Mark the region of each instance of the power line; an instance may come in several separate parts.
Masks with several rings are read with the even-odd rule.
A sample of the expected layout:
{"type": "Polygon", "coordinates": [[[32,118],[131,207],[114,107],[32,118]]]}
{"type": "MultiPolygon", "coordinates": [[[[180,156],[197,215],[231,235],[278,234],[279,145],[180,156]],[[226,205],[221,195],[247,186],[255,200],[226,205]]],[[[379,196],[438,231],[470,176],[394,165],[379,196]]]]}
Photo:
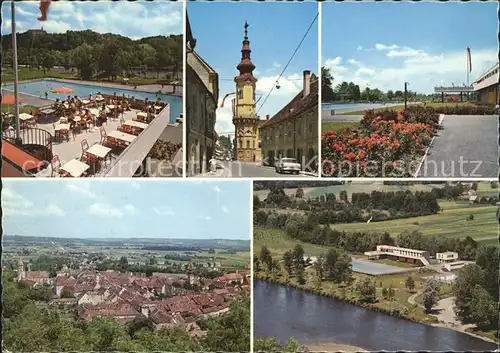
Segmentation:
{"type": "Polygon", "coordinates": [[[317,13],[314,18],[301,40],[295,49],[292,55],[285,66],[274,84],[267,95],[264,101],[260,106],[256,114],[258,115],[259,112],[267,101],[267,100],[274,89],[279,80],[282,76],[291,62],[301,46],[318,17],[319,13],[317,13]]]}
{"type": "MultiPolygon", "coordinates": [[[[219,81],[234,81],[234,79],[226,78],[222,78],[224,79],[219,78],[219,81]]],[[[298,78],[300,79],[288,79],[288,81],[302,81],[302,78],[298,78]]]]}

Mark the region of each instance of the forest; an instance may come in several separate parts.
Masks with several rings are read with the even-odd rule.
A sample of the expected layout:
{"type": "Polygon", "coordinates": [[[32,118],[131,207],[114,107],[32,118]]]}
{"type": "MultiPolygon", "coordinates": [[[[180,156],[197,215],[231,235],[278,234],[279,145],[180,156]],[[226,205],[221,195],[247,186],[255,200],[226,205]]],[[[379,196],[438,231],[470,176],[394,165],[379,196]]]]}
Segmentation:
{"type": "MultiPolygon", "coordinates": [[[[141,71],[156,71],[159,77],[160,72],[169,71],[170,79],[177,78],[182,73],[183,44],[182,35],[159,36],[144,38],[137,40],[110,33],[102,34],[89,30],[82,31],[68,31],[64,33],[44,33],[29,31],[17,35],[18,54],[18,64],[32,68],[50,70],[55,67],[62,67],[67,70],[76,70],[81,79],[89,79],[96,78],[114,80],[123,74],[128,77],[134,72],[141,71]]],[[[2,35],[2,48],[3,68],[12,67],[12,34],[2,35]]]]}

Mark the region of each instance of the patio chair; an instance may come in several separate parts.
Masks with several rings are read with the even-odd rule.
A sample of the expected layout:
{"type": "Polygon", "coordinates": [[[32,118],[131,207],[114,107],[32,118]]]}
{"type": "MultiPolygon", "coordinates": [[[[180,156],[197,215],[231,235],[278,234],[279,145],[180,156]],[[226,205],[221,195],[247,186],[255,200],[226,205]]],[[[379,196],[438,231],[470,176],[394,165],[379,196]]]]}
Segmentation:
{"type": "Polygon", "coordinates": [[[100,140],[100,144],[102,144],[106,141],[107,135],[106,131],[102,125],[100,128],[100,135],[101,139],[100,140]]]}
{"type": "Polygon", "coordinates": [[[58,155],[54,155],[51,161],[51,177],[53,177],[55,172],[57,176],[58,175],[60,170],[61,164],[60,160],[58,155]]]}
{"type": "Polygon", "coordinates": [[[86,151],[89,149],[89,145],[87,140],[85,139],[84,138],[81,142],[81,146],[82,150],[81,158],[79,159],[84,159],[86,151]]]}

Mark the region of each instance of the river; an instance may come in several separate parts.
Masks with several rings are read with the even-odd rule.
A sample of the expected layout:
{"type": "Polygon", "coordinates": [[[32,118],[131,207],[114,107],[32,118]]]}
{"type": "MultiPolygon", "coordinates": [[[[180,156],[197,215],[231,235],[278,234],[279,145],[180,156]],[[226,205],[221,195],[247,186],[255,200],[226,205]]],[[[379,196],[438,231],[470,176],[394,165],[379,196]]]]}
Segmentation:
{"type": "Polygon", "coordinates": [[[370,351],[385,350],[390,351],[403,350],[416,351],[420,350],[435,351],[483,351],[496,349],[497,345],[479,339],[466,334],[443,328],[419,324],[355,306],[330,298],[316,295],[290,287],[283,286],[260,280],[254,280],[254,337],[274,337],[283,343],[293,336],[300,344],[312,344],[320,342],[332,342],[356,346],[370,351]]]}

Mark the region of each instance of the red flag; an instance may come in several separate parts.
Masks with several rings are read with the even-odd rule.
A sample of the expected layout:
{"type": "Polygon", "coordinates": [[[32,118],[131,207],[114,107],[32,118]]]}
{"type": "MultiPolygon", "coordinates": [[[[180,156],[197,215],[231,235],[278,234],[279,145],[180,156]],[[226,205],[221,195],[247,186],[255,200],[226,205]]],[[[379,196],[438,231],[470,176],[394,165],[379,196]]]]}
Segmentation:
{"type": "Polygon", "coordinates": [[[470,49],[471,48],[467,47],[467,52],[468,68],[468,72],[471,72],[472,70],[471,53],[470,49]]]}
{"type": "Polygon", "coordinates": [[[233,98],[232,101],[232,113],[234,117],[235,115],[235,98],[233,98]]]}

